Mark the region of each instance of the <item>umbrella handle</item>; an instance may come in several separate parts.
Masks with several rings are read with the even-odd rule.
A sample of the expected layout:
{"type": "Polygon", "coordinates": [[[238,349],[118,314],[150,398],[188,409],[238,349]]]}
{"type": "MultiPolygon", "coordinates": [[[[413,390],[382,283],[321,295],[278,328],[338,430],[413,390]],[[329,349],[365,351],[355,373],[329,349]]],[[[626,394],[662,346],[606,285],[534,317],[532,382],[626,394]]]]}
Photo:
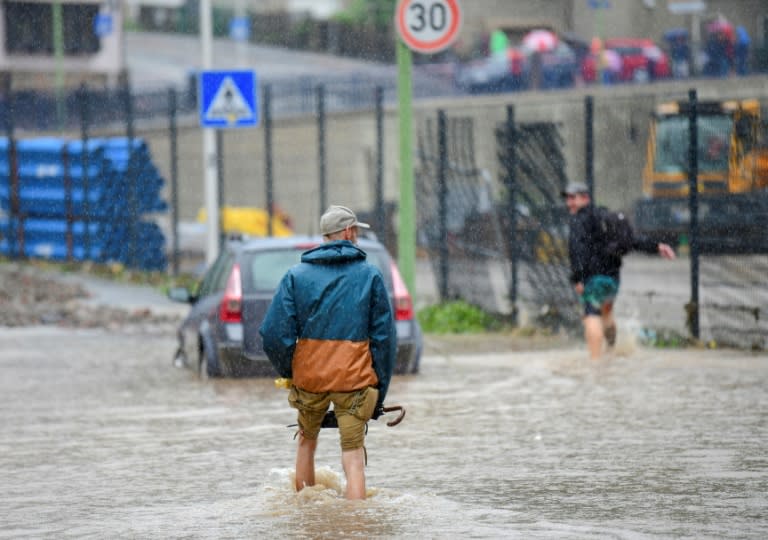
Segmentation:
{"type": "Polygon", "coordinates": [[[389,412],[400,411],[400,413],[397,418],[387,423],[389,427],[395,426],[400,423],[403,419],[406,413],[405,409],[401,406],[392,406],[388,407],[382,407],[382,411],[385,413],[389,412]]]}

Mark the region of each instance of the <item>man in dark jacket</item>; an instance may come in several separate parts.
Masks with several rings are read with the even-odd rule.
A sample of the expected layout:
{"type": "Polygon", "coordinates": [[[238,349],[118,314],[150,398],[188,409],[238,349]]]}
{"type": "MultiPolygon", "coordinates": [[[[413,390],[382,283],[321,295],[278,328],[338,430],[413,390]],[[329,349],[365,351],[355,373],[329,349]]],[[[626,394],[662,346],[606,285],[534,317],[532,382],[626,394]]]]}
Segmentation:
{"type": "MultiPolygon", "coordinates": [[[[604,338],[611,347],[615,344],[617,330],[613,314],[613,305],[619,286],[622,259],[621,255],[607,248],[598,210],[592,204],[587,185],[575,182],[569,184],[562,193],[570,214],[569,253],[571,268],[570,280],[579,296],[584,309],[583,322],[586,342],[591,358],[596,359],[602,355],[604,338]]],[[[674,250],[667,244],[655,242],[643,236],[633,234],[632,249],[658,254],[665,258],[675,259],[674,250]]]]}
{"type": "Polygon", "coordinates": [[[297,491],[315,484],[314,460],[318,436],[324,416],[332,402],[340,433],[343,467],[346,478],[346,499],[364,499],[366,495],[364,470],[365,460],[364,435],[367,421],[380,415],[395,364],[396,346],[395,326],[388,294],[380,270],[366,262],[366,253],[357,247],[358,228],[370,228],[367,224],[359,222],[351,210],[342,206],[331,206],[321,217],[320,225],[325,243],[304,253],[299,264],[291,268],[283,278],[260,329],[265,351],[279,375],[293,380],[289,395],[289,404],[298,410],[299,437],[297,450],[295,483],[297,491]]]}

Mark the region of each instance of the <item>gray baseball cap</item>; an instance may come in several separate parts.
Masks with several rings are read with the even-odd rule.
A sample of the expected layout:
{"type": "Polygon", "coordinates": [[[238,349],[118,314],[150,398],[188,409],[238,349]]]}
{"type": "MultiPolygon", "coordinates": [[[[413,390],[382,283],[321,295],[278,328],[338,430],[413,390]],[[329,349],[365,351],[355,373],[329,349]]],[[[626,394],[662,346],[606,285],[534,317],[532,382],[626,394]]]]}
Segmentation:
{"type": "Polygon", "coordinates": [[[583,194],[589,193],[589,190],[586,184],[581,182],[569,182],[566,187],[560,194],[564,197],[568,195],[583,194]]]}
{"type": "Polygon", "coordinates": [[[366,229],[370,229],[370,224],[357,221],[357,217],[353,211],[346,207],[337,205],[331,205],[321,217],[320,222],[321,235],[329,235],[343,230],[350,226],[354,226],[366,229]]]}

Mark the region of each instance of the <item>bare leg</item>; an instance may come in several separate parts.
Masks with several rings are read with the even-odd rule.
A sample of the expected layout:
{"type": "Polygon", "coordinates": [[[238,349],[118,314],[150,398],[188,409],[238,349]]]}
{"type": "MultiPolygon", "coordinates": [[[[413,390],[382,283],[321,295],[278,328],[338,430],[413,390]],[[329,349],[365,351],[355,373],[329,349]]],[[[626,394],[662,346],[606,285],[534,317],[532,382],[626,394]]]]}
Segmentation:
{"type": "Polygon", "coordinates": [[[613,315],[613,302],[607,303],[602,307],[601,314],[604,333],[607,342],[610,347],[615,346],[617,332],[616,325],[613,315]]]}
{"type": "Polygon", "coordinates": [[[346,478],[346,491],[345,495],[347,499],[365,499],[366,495],[364,465],[364,450],[362,447],[358,449],[342,451],[342,463],[346,478]]]}
{"type": "Polygon", "coordinates": [[[600,358],[602,354],[604,334],[603,331],[603,322],[601,316],[595,315],[586,315],[583,319],[585,339],[590,356],[593,360],[600,358]]]}
{"type": "Polygon", "coordinates": [[[296,456],[296,463],[295,486],[298,493],[302,488],[315,485],[315,471],[314,462],[315,452],[317,445],[317,440],[306,439],[300,432],[296,456]]]}

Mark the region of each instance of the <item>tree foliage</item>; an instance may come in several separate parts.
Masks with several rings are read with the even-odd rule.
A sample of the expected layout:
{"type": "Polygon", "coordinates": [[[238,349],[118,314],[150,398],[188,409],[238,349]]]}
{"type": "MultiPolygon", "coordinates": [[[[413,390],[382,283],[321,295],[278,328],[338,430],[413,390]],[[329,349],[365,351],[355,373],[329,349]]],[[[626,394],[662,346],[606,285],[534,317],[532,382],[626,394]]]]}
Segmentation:
{"type": "Polygon", "coordinates": [[[364,26],[370,25],[375,27],[379,30],[384,31],[392,26],[397,0],[354,0],[348,9],[338,15],[335,19],[352,24],[364,26]]]}

